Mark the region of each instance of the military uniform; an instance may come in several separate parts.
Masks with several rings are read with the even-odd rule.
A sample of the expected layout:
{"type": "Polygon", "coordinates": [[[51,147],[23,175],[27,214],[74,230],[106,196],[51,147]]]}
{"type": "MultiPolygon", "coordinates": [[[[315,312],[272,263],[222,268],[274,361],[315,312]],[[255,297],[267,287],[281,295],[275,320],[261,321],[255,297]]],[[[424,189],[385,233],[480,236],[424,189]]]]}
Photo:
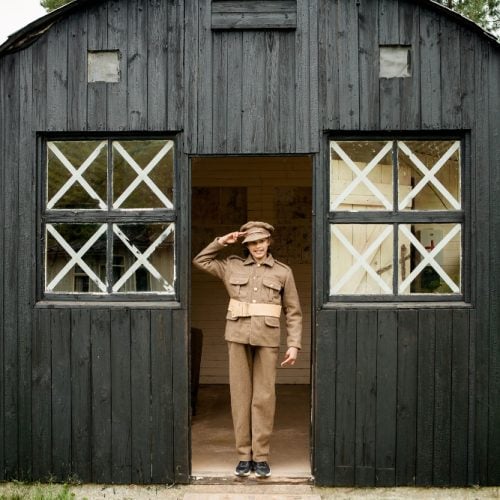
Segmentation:
{"type": "Polygon", "coordinates": [[[301,348],[302,314],[292,271],[288,266],[276,260],[269,253],[263,263],[257,263],[250,254],[246,259],[236,256],[231,256],[225,259],[217,259],[217,255],[224,246],[216,238],[192,260],[196,267],[222,279],[230,298],[226,319],[225,338],[228,342],[231,400],[237,452],[241,461],[253,460],[257,462],[268,461],[269,443],[274,420],[276,367],[280,342],[280,314],[282,306],[286,321],[288,347],[301,348]]]}

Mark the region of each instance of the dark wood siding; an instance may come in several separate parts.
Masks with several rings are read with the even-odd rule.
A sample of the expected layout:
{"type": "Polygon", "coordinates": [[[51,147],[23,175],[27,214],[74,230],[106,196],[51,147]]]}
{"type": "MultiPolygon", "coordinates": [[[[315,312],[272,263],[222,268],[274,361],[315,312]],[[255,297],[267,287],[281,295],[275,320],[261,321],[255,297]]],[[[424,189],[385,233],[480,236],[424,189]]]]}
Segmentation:
{"type": "Polygon", "coordinates": [[[315,472],[318,483],[366,486],[390,486],[444,484],[462,485],[467,483],[469,439],[469,396],[467,390],[474,376],[469,353],[469,333],[470,311],[445,309],[433,310],[408,309],[397,311],[370,310],[324,311],[319,314],[318,339],[322,346],[316,361],[316,427],[321,437],[315,472]]]}
{"type": "Polygon", "coordinates": [[[196,0],[187,4],[186,21],[186,121],[188,148],[189,152],[202,154],[219,153],[288,153],[316,151],[318,147],[316,118],[318,110],[317,95],[317,74],[314,70],[317,58],[317,5],[315,1],[297,0],[297,28],[293,30],[211,30],[211,0],[196,0]]]}
{"type": "Polygon", "coordinates": [[[70,474],[90,482],[185,482],[189,480],[188,373],[188,213],[189,191],[188,154],[314,153],[315,237],[314,470],[317,483],[358,486],[500,484],[500,353],[499,330],[500,257],[499,110],[500,53],[498,44],[426,3],[406,0],[297,0],[295,28],[242,30],[224,20],[226,29],[213,30],[211,0],[110,0],[85,4],[58,20],[30,46],[0,57],[0,479],[67,479],[70,474]],[[464,242],[470,302],[453,306],[356,306],[325,303],[327,254],[327,135],[341,132],[432,131],[454,130],[466,137],[465,183],[469,222],[464,242]],[[181,168],[176,236],[181,245],[178,277],[181,281],[179,305],[37,304],[38,243],[39,239],[40,158],[38,132],[86,132],[161,131],[178,132],[181,168]],[[380,45],[412,45],[412,77],[401,79],[379,79],[379,49],[380,45]],[[120,83],[87,83],[86,50],[120,50],[120,83]]]}
{"type": "Polygon", "coordinates": [[[178,315],[174,311],[166,309],[85,309],[85,308],[36,309],[37,325],[33,341],[33,401],[34,469],[33,474],[36,479],[47,480],[51,474],[59,481],[67,480],[71,476],[86,482],[144,483],[173,482],[176,478],[173,459],[174,421],[174,408],[172,395],[173,381],[174,324],[178,315]]]}
{"type": "MultiPolygon", "coordinates": [[[[316,373],[316,443],[321,443],[315,451],[315,472],[318,483],[362,485],[429,485],[498,484],[498,425],[500,401],[498,391],[498,277],[492,266],[498,255],[498,183],[498,166],[493,158],[498,157],[499,89],[499,59],[499,49],[434,10],[405,1],[380,0],[376,2],[360,2],[358,11],[342,1],[320,2],[319,67],[320,122],[326,131],[396,131],[455,130],[466,134],[470,130],[470,146],[465,159],[466,198],[470,205],[470,229],[466,231],[465,248],[471,257],[470,304],[456,308],[375,309],[378,321],[366,321],[366,310],[331,304],[318,313],[316,373]],[[378,45],[412,45],[412,78],[379,79],[378,75],[378,45]],[[375,453],[372,457],[373,424],[375,428],[375,453]],[[335,400],[321,402],[323,393],[335,400]],[[370,365],[376,359],[376,370],[370,365]]],[[[328,206],[325,171],[321,160],[317,162],[317,209],[320,213],[328,206]]],[[[316,302],[324,303],[324,260],[318,255],[316,302]]],[[[316,230],[327,234],[327,223],[319,220],[316,230]]],[[[326,143],[321,158],[327,162],[326,143]]],[[[320,238],[317,245],[327,246],[320,238]]]]}

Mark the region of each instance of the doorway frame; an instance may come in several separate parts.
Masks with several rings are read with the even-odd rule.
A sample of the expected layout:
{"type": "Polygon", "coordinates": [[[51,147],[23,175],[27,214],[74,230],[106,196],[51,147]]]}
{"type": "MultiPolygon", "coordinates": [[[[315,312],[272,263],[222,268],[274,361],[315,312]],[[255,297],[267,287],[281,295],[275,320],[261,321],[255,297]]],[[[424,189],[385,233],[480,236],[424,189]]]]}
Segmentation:
{"type": "MultiPolygon", "coordinates": [[[[310,480],[314,483],[315,458],[316,415],[316,377],[317,373],[315,368],[316,350],[316,312],[318,301],[318,294],[317,285],[318,269],[322,270],[322,265],[318,265],[318,258],[323,259],[322,236],[318,242],[317,237],[321,232],[318,221],[321,225],[322,218],[316,218],[318,198],[317,194],[318,180],[322,178],[320,167],[321,152],[297,152],[295,153],[246,153],[223,154],[185,154],[186,170],[182,177],[185,183],[181,188],[185,194],[182,197],[185,204],[183,204],[186,235],[185,240],[188,246],[188,255],[192,254],[192,182],[193,160],[207,158],[230,158],[249,157],[262,158],[277,157],[281,158],[292,157],[303,157],[309,159],[312,197],[310,226],[311,230],[311,316],[310,320],[311,344],[310,363],[309,367],[310,377],[310,407],[309,448],[310,480]]],[[[188,268],[186,273],[187,281],[186,288],[187,292],[185,297],[187,301],[185,328],[185,352],[187,356],[187,394],[190,399],[192,382],[190,377],[191,341],[192,276],[192,266],[189,258],[188,268]]],[[[187,452],[189,484],[195,482],[192,472],[192,420],[191,405],[188,404],[187,434],[188,448],[187,452]]],[[[227,484],[226,478],[213,478],[210,484],[227,484]]]]}

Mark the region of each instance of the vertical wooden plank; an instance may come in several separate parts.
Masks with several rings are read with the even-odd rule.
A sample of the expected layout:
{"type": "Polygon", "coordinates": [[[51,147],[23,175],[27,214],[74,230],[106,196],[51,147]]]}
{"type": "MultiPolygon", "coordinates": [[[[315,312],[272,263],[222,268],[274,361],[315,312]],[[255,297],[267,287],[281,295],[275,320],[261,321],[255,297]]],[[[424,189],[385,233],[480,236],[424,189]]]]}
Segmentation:
{"type": "Polygon", "coordinates": [[[409,310],[398,311],[398,376],[397,411],[396,485],[413,485],[415,481],[416,432],[417,394],[417,335],[418,315],[416,310],[409,310]]]}
{"type": "Polygon", "coordinates": [[[33,480],[45,481],[49,479],[52,469],[52,416],[51,393],[51,358],[52,354],[51,341],[51,311],[42,309],[36,312],[36,322],[33,334],[32,345],[32,434],[33,480]]]}
{"type": "Polygon", "coordinates": [[[377,400],[376,396],[377,386],[376,367],[377,353],[377,311],[359,311],[357,315],[356,358],[356,403],[355,422],[356,426],[355,451],[355,481],[357,486],[375,486],[376,423],[376,406],[377,400]]]}
{"type": "MultiPolygon", "coordinates": [[[[473,162],[471,175],[475,188],[475,219],[471,229],[471,239],[480,239],[481,244],[476,245],[475,260],[471,261],[475,273],[476,306],[475,381],[475,433],[474,484],[487,484],[488,466],[488,426],[489,404],[488,400],[489,374],[489,346],[490,316],[489,305],[490,295],[488,278],[491,272],[489,251],[491,235],[490,220],[490,188],[491,180],[488,166],[494,160],[489,157],[490,150],[486,146],[485,139],[489,133],[489,122],[484,119],[476,120],[472,136],[472,154],[473,162]]],[[[475,49],[475,86],[477,90],[475,96],[475,117],[488,117],[490,107],[489,94],[480,90],[488,87],[489,76],[489,49],[483,41],[476,38],[475,49]]],[[[490,326],[496,329],[496,324],[490,326]]]]}
{"type": "Polygon", "coordinates": [[[227,131],[227,153],[234,153],[240,152],[242,147],[242,86],[243,70],[242,66],[243,56],[243,31],[231,31],[227,33],[227,44],[225,49],[227,52],[227,82],[228,86],[227,93],[227,120],[231,125],[227,131]]]}
{"type": "Polygon", "coordinates": [[[131,384],[132,426],[131,448],[132,452],[132,482],[143,484],[151,482],[151,363],[151,319],[149,310],[140,309],[131,311],[131,384]]]}
{"type": "Polygon", "coordinates": [[[441,41],[440,45],[441,57],[441,90],[442,110],[441,114],[442,120],[441,128],[453,129],[462,127],[461,94],[460,36],[460,29],[457,23],[441,19],[441,41]]]}
{"type": "Polygon", "coordinates": [[[284,32],[280,33],[279,52],[279,125],[279,150],[282,152],[295,152],[296,136],[295,123],[296,115],[295,84],[295,39],[293,33],[284,32]]]}
{"type": "Polygon", "coordinates": [[[436,13],[426,9],[421,9],[420,14],[420,33],[421,99],[422,128],[441,128],[441,77],[440,38],[441,34],[440,19],[436,13]]]}
{"type": "Polygon", "coordinates": [[[20,123],[19,144],[29,144],[33,147],[19,147],[18,191],[19,205],[19,233],[18,248],[23,250],[19,252],[18,263],[18,312],[19,352],[19,452],[19,480],[30,480],[32,465],[31,436],[31,341],[33,326],[33,292],[35,252],[34,245],[36,204],[33,194],[36,190],[35,181],[35,163],[33,159],[35,148],[35,139],[32,120],[33,110],[32,49],[27,49],[19,53],[20,65],[20,123]]]}
{"type": "MultiPolygon", "coordinates": [[[[18,190],[20,97],[19,86],[20,69],[17,56],[5,56],[4,71],[2,76],[4,80],[5,122],[8,126],[5,134],[4,153],[5,164],[4,168],[5,188],[2,202],[4,215],[4,239],[3,270],[4,290],[9,291],[16,291],[18,286],[18,266],[19,250],[18,246],[19,230],[19,194],[18,190]]],[[[4,363],[3,383],[4,387],[4,438],[5,446],[4,469],[6,479],[13,478],[18,478],[19,466],[19,429],[18,425],[19,417],[19,358],[18,343],[19,339],[18,324],[18,293],[4,293],[3,299],[4,315],[3,319],[4,325],[3,337],[4,363]]]]}
{"type": "Polygon", "coordinates": [[[377,321],[377,342],[376,365],[377,372],[376,413],[376,486],[393,486],[395,482],[396,456],[396,433],[397,359],[397,315],[395,311],[387,311],[379,310],[377,321]]]}
{"type": "Polygon", "coordinates": [[[212,42],[211,19],[211,0],[199,0],[199,23],[198,27],[199,33],[198,58],[199,69],[198,92],[198,142],[197,151],[201,153],[210,153],[212,146],[213,119],[212,98],[212,42]]]}
{"type": "Polygon", "coordinates": [[[48,32],[47,83],[47,108],[45,112],[47,119],[47,128],[51,131],[58,131],[65,130],[67,126],[68,104],[68,24],[64,21],[60,21],[53,26],[48,32]]]}
{"type": "Polygon", "coordinates": [[[264,128],[262,125],[262,119],[265,102],[264,83],[265,67],[264,46],[264,33],[256,31],[243,31],[243,94],[242,99],[243,105],[242,142],[242,151],[247,153],[258,152],[263,147],[264,141],[264,128]]]}
{"type": "Polygon", "coordinates": [[[358,12],[351,2],[340,1],[338,9],[338,34],[337,43],[339,71],[339,101],[340,119],[339,128],[343,130],[354,130],[358,128],[360,123],[359,108],[359,74],[358,55],[359,51],[358,28],[358,12]]]}
{"type": "Polygon", "coordinates": [[[467,485],[467,475],[468,439],[469,393],[464,389],[469,387],[469,310],[454,310],[452,321],[452,350],[451,357],[452,361],[451,384],[451,426],[450,481],[451,485],[463,486],[467,485]]]}
{"type": "Polygon", "coordinates": [[[438,485],[448,485],[450,478],[450,446],[451,432],[450,423],[451,401],[451,358],[452,336],[452,312],[448,310],[437,312],[437,319],[439,326],[439,333],[436,337],[435,382],[434,433],[434,451],[433,474],[433,484],[438,485]]]}
{"type": "Polygon", "coordinates": [[[128,13],[127,17],[128,21],[127,38],[127,96],[128,130],[143,130],[146,128],[148,103],[147,83],[144,77],[147,73],[148,63],[148,47],[147,36],[149,29],[147,22],[148,18],[147,11],[148,3],[141,0],[128,0],[128,13]]]}
{"type": "Polygon", "coordinates": [[[360,116],[360,128],[364,130],[379,130],[379,63],[378,2],[362,2],[359,7],[359,82],[360,116]]]}
{"type": "Polygon", "coordinates": [[[68,130],[83,131],[87,129],[87,63],[87,13],[84,9],[77,14],[70,16],[67,21],[68,25],[68,54],[70,54],[70,60],[68,60],[68,119],[67,126],[68,130]],[[75,61],[80,61],[76,65],[75,61]]]}
{"type": "MultiPolygon", "coordinates": [[[[103,82],[87,83],[87,129],[93,131],[106,130],[107,126],[107,84],[103,82]]],[[[104,50],[108,49],[107,35],[108,35],[107,23],[108,11],[108,2],[102,2],[89,8],[87,15],[87,50],[104,50]]],[[[110,46],[110,50],[117,48],[110,46]]],[[[84,61],[88,60],[86,54],[84,61]]]]}
{"type": "Polygon", "coordinates": [[[103,483],[112,481],[112,411],[111,342],[111,326],[109,310],[95,309],[91,311],[90,328],[91,341],[92,373],[91,377],[92,385],[92,429],[91,433],[92,447],[92,482],[103,483]]]}
{"type": "MultiPolygon", "coordinates": [[[[52,464],[52,455],[51,444],[52,440],[51,413],[51,349],[50,326],[50,311],[35,310],[35,321],[31,343],[32,359],[31,375],[32,379],[32,434],[33,480],[48,480],[52,464]]],[[[47,96],[47,35],[37,41],[32,47],[33,55],[32,77],[33,93],[33,106],[32,124],[33,130],[46,130],[47,96]]]]}
{"type": "Polygon", "coordinates": [[[174,426],[173,422],[174,414],[173,401],[172,340],[172,329],[171,312],[166,310],[151,310],[151,380],[152,402],[152,449],[151,453],[152,467],[152,475],[151,479],[153,483],[174,483],[174,455],[173,436],[174,426]]]}
{"type": "Polygon", "coordinates": [[[309,37],[309,121],[310,143],[309,152],[318,152],[320,147],[319,143],[320,139],[319,112],[318,65],[318,22],[319,0],[309,0],[309,30],[308,28],[309,37]]]}
{"type": "Polygon", "coordinates": [[[500,54],[497,47],[490,47],[488,91],[489,91],[489,102],[488,127],[490,158],[490,204],[491,238],[490,247],[491,269],[496,270],[490,274],[489,293],[490,320],[489,339],[489,405],[490,409],[488,427],[488,485],[500,485],[500,341],[499,336],[500,314],[500,306],[499,302],[500,292],[500,211],[499,203],[500,195],[500,181],[498,173],[498,158],[500,158],[500,89],[498,83],[500,79],[500,54]]]}
{"type": "Polygon", "coordinates": [[[340,55],[337,44],[338,16],[339,0],[333,0],[328,2],[320,2],[318,18],[319,22],[319,43],[318,47],[319,53],[318,59],[319,83],[319,96],[321,120],[321,125],[323,129],[338,129],[340,121],[339,116],[339,68],[340,64],[338,59],[340,55]]]}
{"type": "Polygon", "coordinates": [[[467,387],[469,396],[469,410],[468,419],[469,423],[468,428],[467,439],[469,444],[468,449],[468,463],[467,484],[474,484],[474,478],[475,472],[474,461],[476,452],[475,449],[475,428],[476,396],[475,378],[476,374],[476,331],[477,323],[476,312],[475,308],[470,310],[469,333],[469,367],[468,376],[469,382],[467,387]]]}
{"type": "Polygon", "coordinates": [[[107,34],[108,46],[120,51],[120,72],[121,74],[119,83],[107,84],[107,129],[118,131],[127,129],[129,112],[127,107],[128,101],[127,97],[128,79],[128,70],[129,58],[127,41],[129,37],[128,34],[128,8],[129,2],[125,2],[117,0],[113,0],[108,3],[108,29],[107,34]]]}
{"type": "MultiPolygon", "coordinates": [[[[380,124],[380,129],[400,129],[401,104],[400,87],[400,78],[379,78],[380,124]]],[[[379,45],[399,45],[399,1],[379,0],[379,45]]]]}
{"type": "Polygon", "coordinates": [[[57,481],[67,481],[71,472],[71,455],[72,451],[71,434],[71,336],[70,309],[52,309],[51,314],[51,336],[52,358],[52,471],[57,481]]]}
{"type": "Polygon", "coordinates": [[[317,485],[331,485],[334,476],[335,424],[336,409],[335,405],[336,389],[336,337],[337,333],[336,324],[336,311],[331,312],[321,311],[317,317],[318,326],[317,330],[315,352],[315,362],[313,366],[315,383],[313,395],[314,405],[314,477],[317,485]]]}
{"type": "Polygon", "coordinates": [[[265,88],[264,123],[264,152],[279,152],[279,130],[281,126],[279,119],[279,70],[280,34],[276,31],[269,31],[265,33],[265,88]]]}
{"type": "Polygon", "coordinates": [[[297,28],[295,32],[295,55],[296,59],[295,72],[296,94],[296,119],[295,123],[296,127],[296,141],[295,150],[298,152],[310,152],[310,89],[309,72],[310,56],[309,33],[309,2],[306,0],[297,0],[297,28]]]}
{"type": "Polygon", "coordinates": [[[172,354],[173,362],[172,366],[173,374],[173,408],[174,436],[173,440],[174,458],[174,466],[175,482],[180,483],[189,483],[189,477],[189,397],[188,350],[187,341],[188,337],[187,330],[187,311],[182,309],[176,309],[172,311],[172,354]]]}
{"type": "Polygon", "coordinates": [[[418,371],[417,394],[417,438],[416,461],[416,484],[421,486],[433,484],[433,470],[434,418],[434,408],[435,394],[434,390],[435,370],[436,319],[434,310],[421,310],[418,314],[418,371]]]}
{"type": "Polygon", "coordinates": [[[131,482],[131,362],[130,309],[112,309],[111,314],[111,375],[112,399],[111,403],[112,413],[112,482],[126,484],[131,482]]]}
{"type": "Polygon", "coordinates": [[[335,406],[336,412],[335,433],[336,437],[335,444],[335,485],[342,486],[355,484],[355,446],[356,378],[356,311],[337,311],[337,352],[336,401],[335,406]]]}
{"type": "Polygon", "coordinates": [[[228,125],[227,121],[228,107],[228,73],[227,32],[213,32],[213,79],[212,90],[213,94],[212,98],[213,104],[213,141],[212,150],[216,153],[225,153],[227,150],[227,145],[228,125]]]}
{"type": "Polygon", "coordinates": [[[420,56],[420,35],[419,31],[420,15],[420,10],[414,3],[405,1],[399,3],[399,43],[402,45],[411,46],[411,76],[408,78],[400,78],[400,98],[401,104],[400,109],[401,115],[399,121],[402,130],[421,129],[420,82],[421,63],[420,56]]]}
{"type": "MultiPolygon", "coordinates": [[[[198,141],[198,80],[199,76],[198,65],[198,50],[185,50],[185,61],[184,86],[186,94],[185,107],[184,105],[185,149],[185,153],[193,153],[198,151],[197,145],[198,141]]],[[[193,0],[186,3],[185,16],[185,47],[189,49],[197,47],[199,42],[198,37],[199,33],[198,31],[199,15],[198,0],[193,0]]]]}
{"type": "MultiPolygon", "coordinates": [[[[168,108],[169,112],[168,117],[167,129],[172,131],[184,129],[185,125],[183,119],[185,106],[184,100],[184,26],[187,18],[184,14],[184,0],[175,0],[171,3],[167,3],[169,7],[168,18],[168,66],[169,70],[167,74],[168,100],[168,108]]],[[[197,2],[193,2],[197,8],[197,2]]]]}
{"type": "Polygon", "coordinates": [[[463,129],[472,128],[475,121],[475,112],[474,107],[475,89],[474,85],[475,73],[475,62],[474,45],[475,35],[468,29],[462,28],[460,31],[460,48],[459,52],[460,58],[460,79],[461,101],[461,121],[463,129]]]}
{"type": "Polygon", "coordinates": [[[399,43],[399,0],[378,0],[379,20],[379,42],[383,45],[390,45],[399,43]]]}
{"type": "Polygon", "coordinates": [[[168,68],[167,54],[172,49],[168,43],[168,37],[169,29],[165,29],[169,19],[167,13],[169,3],[161,0],[148,0],[147,15],[148,36],[147,59],[147,121],[149,130],[167,130],[168,102],[167,97],[168,91],[167,80],[167,76],[174,68],[168,68]]]}
{"type": "MultiPolygon", "coordinates": [[[[3,340],[0,343],[0,435],[0,481],[5,481],[4,468],[5,451],[4,432],[4,349],[3,340]]],[[[4,200],[5,179],[4,175],[5,171],[5,164],[6,160],[4,155],[5,151],[6,132],[5,128],[0,128],[0,195],[4,200]]],[[[0,210],[0,255],[4,256],[4,210],[0,210]]],[[[0,92],[2,96],[6,95],[5,90],[4,65],[2,60],[0,60],[0,92]]],[[[4,317],[3,300],[0,300],[0,338],[4,339],[4,317]]],[[[4,283],[3,279],[4,265],[3,258],[0,258],[0,296],[4,297],[4,283]]],[[[0,99],[0,116],[2,123],[5,123],[7,109],[5,105],[5,99],[0,99]]]]}
{"type": "Polygon", "coordinates": [[[92,432],[92,389],[91,366],[91,324],[90,311],[86,309],[72,309],[71,314],[71,411],[72,475],[84,482],[92,482],[91,466],[92,462],[92,450],[91,446],[92,432]]]}

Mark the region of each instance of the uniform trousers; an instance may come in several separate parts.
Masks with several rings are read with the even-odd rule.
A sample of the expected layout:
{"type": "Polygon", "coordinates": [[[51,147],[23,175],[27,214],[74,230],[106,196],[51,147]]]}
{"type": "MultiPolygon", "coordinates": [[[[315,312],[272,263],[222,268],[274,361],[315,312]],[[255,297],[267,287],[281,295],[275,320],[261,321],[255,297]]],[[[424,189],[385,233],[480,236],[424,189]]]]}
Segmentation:
{"type": "Polygon", "coordinates": [[[276,369],[279,347],[270,347],[256,346],[228,341],[230,391],[233,422],[237,453],[240,461],[247,461],[252,460],[259,462],[268,460],[270,444],[270,437],[273,429],[275,409],[275,389],[276,369]]]}

